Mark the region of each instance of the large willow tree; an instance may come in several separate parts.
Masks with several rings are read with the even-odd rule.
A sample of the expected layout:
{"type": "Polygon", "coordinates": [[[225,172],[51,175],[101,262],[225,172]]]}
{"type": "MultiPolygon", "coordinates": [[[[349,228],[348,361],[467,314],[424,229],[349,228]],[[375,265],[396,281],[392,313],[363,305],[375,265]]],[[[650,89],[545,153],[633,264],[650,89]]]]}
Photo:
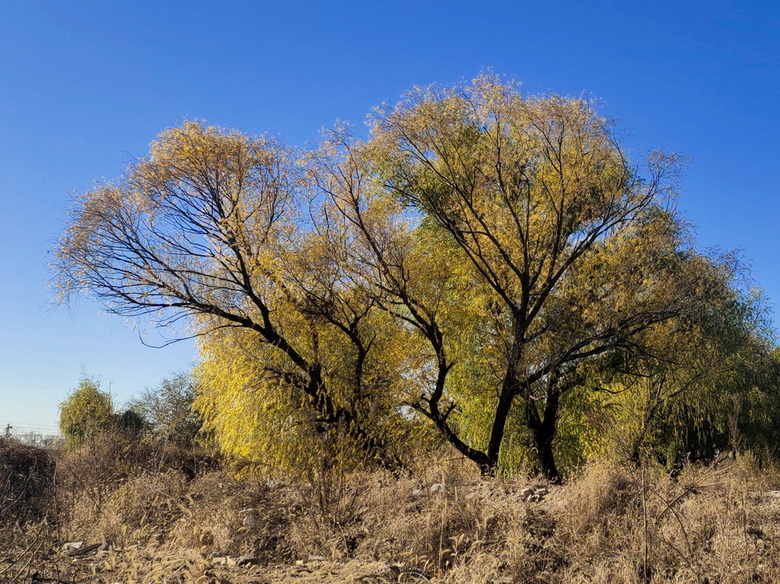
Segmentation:
{"type": "Polygon", "coordinates": [[[362,143],[339,128],[316,152],[296,152],[269,138],[254,138],[192,121],[162,133],[148,157],[132,164],[122,178],[79,196],[57,252],[60,288],[65,295],[81,290],[104,302],[110,311],[134,317],[152,315],[163,325],[185,318],[202,341],[204,387],[198,401],[208,426],[231,451],[276,461],[336,450],[312,450],[310,444],[339,444],[338,450],[397,469],[413,443],[421,420],[485,472],[495,471],[508,433],[526,432],[539,469],[554,480],[559,476],[553,449],[562,406],[599,360],[619,354],[646,361],[658,358],[647,334],[662,323],[686,322],[706,301],[709,262],[692,251],[673,209],[676,157],[654,154],[643,171],[628,162],[611,126],[586,99],[524,96],[516,86],[486,75],[466,86],[414,90],[395,106],[382,108],[372,117],[370,138],[362,143]]]}
{"type": "Polygon", "coordinates": [[[385,344],[375,330],[374,299],[346,280],[339,263],[338,249],[323,244],[318,217],[311,218],[302,167],[290,149],[267,137],[250,138],[235,132],[188,121],[181,127],[165,131],[152,145],[150,155],[130,165],[122,178],[79,196],[57,252],[60,289],[65,296],[79,289],[100,298],[111,313],[133,317],[150,316],[162,327],[188,320],[193,334],[204,337],[204,362],[212,366],[203,377],[216,383],[220,400],[207,391],[198,402],[205,415],[205,423],[232,452],[246,453],[246,441],[253,438],[273,444],[299,443],[298,452],[307,453],[313,445],[340,443],[339,449],[395,469],[401,464],[388,441],[394,420],[406,421],[395,409],[399,400],[390,391],[376,392],[376,383],[385,384],[382,374],[385,344]],[[247,341],[255,368],[230,377],[230,367],[245,359],[242,343],[247,341]],[[243,398],[261,393],[254,413],[241,418],[243,398]],[[229,337],[234,355],[227,356],[218,344],[229,337]],[[328,306],[322,306],[317,296],[327,294],[328,306]],[[266,421],[259,435],[253,422],[266,421]],[[223,356],[218,367],[212,356],[223,356]]]}

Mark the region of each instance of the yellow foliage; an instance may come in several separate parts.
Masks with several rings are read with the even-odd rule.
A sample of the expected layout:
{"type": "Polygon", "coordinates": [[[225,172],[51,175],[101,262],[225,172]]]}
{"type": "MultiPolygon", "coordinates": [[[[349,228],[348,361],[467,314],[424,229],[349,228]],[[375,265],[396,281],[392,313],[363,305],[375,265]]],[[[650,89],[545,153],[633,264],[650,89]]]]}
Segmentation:
{"type": "MultiPolygon", "coordinates": [[[[557,479],[556,450],[571,466],[608,446],[603,427],[620,420],[641,440],[647,424],[626,421],[648,411],[653,385],[631,384],[623,373],[657,375],[698,323],[718,321],[717,311],[705,308],[717,293],[730,313],[730,276],[692,248],[685,226],[674,211],[674,185],[680,157],[654,153],[642,171],[629,164],[611,127],[590,100],[556,96],[525,96],[516,85],[485,73],[469,84],[412,90],[398,104],[378,109],[372,119],[370,139],[360,143],[343,126],[333,130],[318,149],[300,153],[269,137],[254,137],[193,121],[161,133],[147,157],[131,165],[123,179],[81,195],[58,251],[61,292],[86,291],[105,301],[110,311],[127,316],[151,316],[164,326],[184,321],[200,339],[199,394],[195,403],[209,430],[227,453],[251,462],[289,469],[309,468],[323,458],[342,464],[377,464],[397,470],[415,447],[432,445],[435,433],[486,471],[534,465],[551,479],[557,479]],[[603,389],[630,387],[613,400],[603,389]]],[[[675,388],[697,375],[702,359],[720,323],[684,352],[692,368],[674,378],[675,388]]],[[[672,388],[661,396],[664,403],[678,395],[672,388]]]]}

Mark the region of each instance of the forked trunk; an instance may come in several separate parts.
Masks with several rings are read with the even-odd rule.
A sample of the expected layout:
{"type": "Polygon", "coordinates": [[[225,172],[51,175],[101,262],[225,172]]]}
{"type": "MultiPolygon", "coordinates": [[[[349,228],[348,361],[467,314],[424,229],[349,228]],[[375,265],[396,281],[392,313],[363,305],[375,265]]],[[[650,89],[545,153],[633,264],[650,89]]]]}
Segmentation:
{"type": "Polygon", "coordinates": [[[554,430],[551,434],[543,429],[541,432],[534,432],[534,441],[537,452],[539,468],[544,476],[553,483],[560,483],[561,479],[554,459],[553,447],[554,430]]]}
{"type": "Polygon", "coordinates": [[[543,418],[540,418],[536,405],[532,400],[528,400],[526,407],[526,414],[528,426],[532,433],[537,457],[538,468],[546,478],[554,483],[560,483],[561,479],[554,457],[553,442],[557,429],[557,415],[559,404],[559,393],[553,390],[548,393],[543,418]]]}

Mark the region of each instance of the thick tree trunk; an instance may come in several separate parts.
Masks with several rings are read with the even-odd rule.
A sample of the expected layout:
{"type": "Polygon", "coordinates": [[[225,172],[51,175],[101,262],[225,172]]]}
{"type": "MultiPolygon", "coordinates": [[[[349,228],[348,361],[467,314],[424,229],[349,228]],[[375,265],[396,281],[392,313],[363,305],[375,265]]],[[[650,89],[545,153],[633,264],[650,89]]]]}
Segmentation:
{"type": "Polygon", "coordinates": [[[498,402],[491,432],[491,436],[489,441],[486,459],[487,464],[481,469],[483,475],[494,475],[498,464],[501,445],[504,436],[506,424],[513,401],[514,395],[511,387],[509,383],[505,383],[498,402]]]}
{"type": "Polygon", "coordinates": [[[560,483],[561,478],[556,465],[552,445],[553,445],[554,431],[551,433],[543,429],[541,432],[534,432],[534,440],[537,451],[539,467],[543,475],[549,480],[554,483],[560,483]]]}
{"type": "Polygon", "coordinates": [[[557,429],[557,416],[559,404],[559,393],[552,387],[548,392],[543,418],[540,418],[536,405],[532,400],[528,400],[526,407],[526,414],[528,426],[532,433],[537,456],[538,468],[546,478],[552,482],[559,483],[561,479],[555,460],[553,448],[553,442],[557,429]]]}

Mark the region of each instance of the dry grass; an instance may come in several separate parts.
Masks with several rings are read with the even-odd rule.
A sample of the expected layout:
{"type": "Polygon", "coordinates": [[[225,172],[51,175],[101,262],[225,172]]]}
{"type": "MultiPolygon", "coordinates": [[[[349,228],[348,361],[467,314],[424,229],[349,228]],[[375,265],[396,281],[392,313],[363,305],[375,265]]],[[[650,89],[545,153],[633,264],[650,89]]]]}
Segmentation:
{"type": "Polygon", "coordinates": [[[0,437],[0,522],[5,524],[31,521],[45,516],[47,511],[45,503],[50,493],[53,480],[54,462],[48,452],[44,449],[26,445],[12,439],[0,437]]]}
{"type": "MultiPolygon", "coordinates": [[[[776,470],[758,470],[748,458],[717,468],[689,467],[675,480],[657,468],[635,469],[607,463],[592,463],[560,488],[523,478],[486,480],[460,461],[422,465],[412,476],[397,478],[381,473],[327,474],[312,482],[280,482],[267,476],[238,479],[216,469],[191,478],[173,458],[170,464],[125,465],[132,453],[125,453],[125,459],[106,461],[102,483],[94,475],[62,479],[71,491],[61,494],[56,527],[51,520],[5,526],[5,531],[16,529],[15,549],[0,557],[0,581],[33,582],[32,574],[62,582],[313,582],[570,583],[739,583],[780,581],[780,499],[772,493],[779,481],[776,470]],[[104,544],[104,548],[74,558],[60,549],[64,540],[104,544]],[[529,488],[543,490],[529,500],[529,488]]],[[[80,453],[98,468],[95,449],[80,453]]],[[[83,470],[90,465],[74,456],[68,463],[83,470]]],[[[101,445],[104,452],[114,453],[115,446],[101,445]]]]}

